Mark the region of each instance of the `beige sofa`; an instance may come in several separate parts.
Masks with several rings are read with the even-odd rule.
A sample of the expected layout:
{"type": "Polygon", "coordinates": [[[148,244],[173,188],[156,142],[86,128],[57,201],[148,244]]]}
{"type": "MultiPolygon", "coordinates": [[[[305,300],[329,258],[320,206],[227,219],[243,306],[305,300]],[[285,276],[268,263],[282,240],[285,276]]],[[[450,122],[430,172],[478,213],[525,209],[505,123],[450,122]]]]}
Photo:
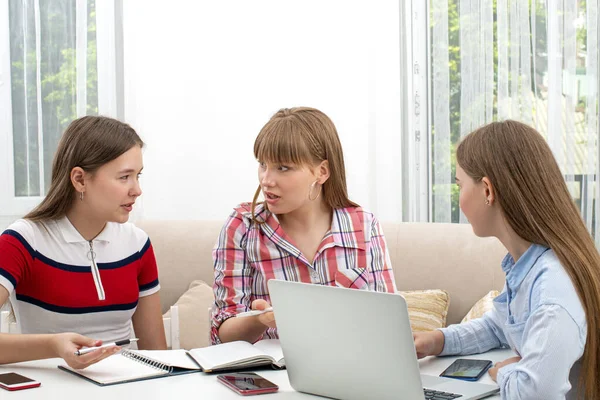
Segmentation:
{"type": "MultiPolygon", "coordinates": [[[[475,302],[491,290],[501,290],[504,282],[504,275],[499,264],[507,252],[496,238],[479,238],[474,235],[470,226],[466,224],[422,223],[404,223],[384,224],[383,228],[390,254],[398,290],[443,289],[449,293],[450,303],[447,319],[448,324],[460,322],[475,302]]],[[[151,238],[158,262],[163,312],[167,311],[187,289],[192,280],[203,280],[212,286],[213,278],[212,250],[224,221],[164,221],[148,220],[137,222],[138,226],[146,231],[151,238]]],[[[206,310],[198,310],[200,318],[206,318],[206,310]]]]}

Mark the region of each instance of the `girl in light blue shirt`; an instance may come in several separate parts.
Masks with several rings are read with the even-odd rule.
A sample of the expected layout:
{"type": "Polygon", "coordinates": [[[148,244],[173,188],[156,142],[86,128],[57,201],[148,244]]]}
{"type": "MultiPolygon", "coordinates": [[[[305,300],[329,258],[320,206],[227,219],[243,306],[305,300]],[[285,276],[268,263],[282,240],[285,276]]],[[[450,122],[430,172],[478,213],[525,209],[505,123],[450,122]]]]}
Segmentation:
{"type": "Polygon", "coordinates": [[[510,252],[501,263],[506,279],[504,290],[494,301],[494,308],[481,318],[433,332],[415,333],[415,346],[419,356],[481,353],[497,347],[510,347],[519,355],[496,364],[488,373],[499,385],[502,399],[575,399],[598,400],[600,376],[600,256],[567,189],[564,179],[548,145],[537,131],[519,122],[505,121],[487,125],[465,137],[457,149],[456,181],[460,190],[460,207],[472,226],[475,234],[482,237],[496,236],[510,252]]]}

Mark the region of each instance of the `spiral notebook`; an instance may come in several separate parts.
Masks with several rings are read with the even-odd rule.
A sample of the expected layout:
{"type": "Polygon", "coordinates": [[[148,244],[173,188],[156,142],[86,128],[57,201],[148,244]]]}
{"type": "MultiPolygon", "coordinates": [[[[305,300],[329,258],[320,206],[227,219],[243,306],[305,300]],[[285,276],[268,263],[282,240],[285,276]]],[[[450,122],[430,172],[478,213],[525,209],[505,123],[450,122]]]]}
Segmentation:
{"type": "Polygon", "coordinates": [[[58,368],[74,374],[101,386],[111,385],[190,373],[201,371],[201,367],[194,362],[187,354],[185,350],[148,350],[144,351],[132,350],[122,350],[122,351],[84,369],[74,369],[66,365],[59,365],[58,368]]]}

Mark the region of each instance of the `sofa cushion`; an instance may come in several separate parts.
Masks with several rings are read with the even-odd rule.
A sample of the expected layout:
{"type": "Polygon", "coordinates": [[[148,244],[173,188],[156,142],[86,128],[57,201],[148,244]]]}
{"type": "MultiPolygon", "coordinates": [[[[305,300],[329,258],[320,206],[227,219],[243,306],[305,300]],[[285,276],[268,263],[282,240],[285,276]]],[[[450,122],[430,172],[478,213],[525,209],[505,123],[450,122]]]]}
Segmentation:
{"type": "Polygon", "coordinates": [[[224,223],[224,219],[218,221],[204,220],[186,220],[182,221],[154,220],[139,221],[135,223],[149,235],[156,257],[159,274],[161,304],[163,313],[167,311],[188,288],[193,280],[201,280],[211,286],[214,278],[212,251],[224,223]]]}
{"type": "MultiPolygon", "coordinates": [[[[189,349],[209,346],[210,342],[209,338],[210,324],[209,310],[212,306],[214,302],[214,297],[212,288],[203,281],[199,280],[195,280],[190,285],[187,291],[179,298],[175,304],[178,308],[180,348],[189,349]]],[[[162,316],[165,317],[170,317],[170,310],[162,316]]]]}
{"type": "Polygon", "coordinates": [[[450,300],[448,293],[445,290],[433,289],[431,290],[399,291],[398,293],[402,295],[405,299],[407,304],[410,322],[413,332],[425,331],[429,331],[446,326],[446,321],[450,300]]]}
{"type": "Polygon", "coordinates": [[[492,309],[493,305],[493,299],[498,296],[500,292],[496,290],[492,290],[483,297],[477,301],[462,320],[461,323],[465,323],[473,319],[479,318],[488,311],[492,309]]]}
{"type": "Polygon", "coordinates": [[[480,238],[475,235],[470,225],[466,224],[434,223],[382,223],[398,290],[418,290],[436,288],[443,288],[449,295],[452,300],[448,311],[447,324],[459,323],[476,301],[491,290],[501,290],[506,280],[501,266],[502,259],[506,254],[506,250],[499,240],[493,237],[480,238]]]}

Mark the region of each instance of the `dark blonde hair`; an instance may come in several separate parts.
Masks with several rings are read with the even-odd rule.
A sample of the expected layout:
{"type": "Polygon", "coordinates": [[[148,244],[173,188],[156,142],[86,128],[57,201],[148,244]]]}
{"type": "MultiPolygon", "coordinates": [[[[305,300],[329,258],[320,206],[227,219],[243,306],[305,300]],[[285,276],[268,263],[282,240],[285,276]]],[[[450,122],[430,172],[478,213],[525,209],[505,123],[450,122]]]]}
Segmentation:
{"type": "MultiPolygon", "coordinates": [[[[279,110],[264,126],[259,133],[254,144],[254,155],[257,160],[264,162],[301,165],[311,167],[327,159],[329,165],[330,177],[323,185],[322,192],[325,203],[333,209],[357,205],[348,198],[343,153],[341,144],[334,124],[324,113],[316,109],[307,107],[297,107],[289,109],[285,108],[279,110]]],[[[255,193],[252,204],[252,214],[254,217],[254,211],[261,188],[260,184],[255,193]]]]}
{"type": "Polygon", "coordinates": [[[74,167],[80,167],[86,172],[93,173],[103,165],[117,158],[135,146],[143,147],[144,143],[133,129],[127,124],[111,118],[99,116],[86,116],[75,120],[69,125],[61,138],[53,160],[51,183],[48,193],[42,202],[23,218],[35,221],[44,221],[61,218],[66,214],[76,197],[75,190],[71,182],[70,174],[74,167]]]}
{"type": "Polygon", "coordinates": [[[543,245],[552,249],[571,279],[585,310],[587,322],[587,338],[582,363],[580,384],[585,385],[585,400],[599,400],[598,385],[600,378],[599,332],[600,328],[600,255],[570,195],[562,175],[549,146],[541,135],[534,129],[522,123],[508,120],[489,124],[466,136],[457,148],[457,163],[476,182],[487,176],[495,190],[496,198],[503,211],[507,222],[520,237],[532,243],[543,245]]]}

